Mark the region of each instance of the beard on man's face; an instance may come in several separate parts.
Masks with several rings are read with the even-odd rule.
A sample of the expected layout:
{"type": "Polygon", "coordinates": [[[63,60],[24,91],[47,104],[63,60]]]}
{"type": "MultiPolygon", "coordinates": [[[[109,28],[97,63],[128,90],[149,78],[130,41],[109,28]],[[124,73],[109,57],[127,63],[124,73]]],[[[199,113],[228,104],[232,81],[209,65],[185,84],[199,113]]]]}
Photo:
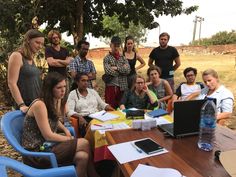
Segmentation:
{"type": "Polygon", "coordinates": [[[80,52],[80,57],[84,58],[85,56],[86,58],[87,53],[88,52],[80,52]]]}
{"type": "Polygon", "coordinates": [[[167,42],[161,42],[159,43],[162,48],[166,47],[167,46],[167,42]]]}
{"type": "Polygon", "coordinates": [[[52,41],[52,44],[55,45],[59,45],[60,43],[60,41],[52,41]]]}

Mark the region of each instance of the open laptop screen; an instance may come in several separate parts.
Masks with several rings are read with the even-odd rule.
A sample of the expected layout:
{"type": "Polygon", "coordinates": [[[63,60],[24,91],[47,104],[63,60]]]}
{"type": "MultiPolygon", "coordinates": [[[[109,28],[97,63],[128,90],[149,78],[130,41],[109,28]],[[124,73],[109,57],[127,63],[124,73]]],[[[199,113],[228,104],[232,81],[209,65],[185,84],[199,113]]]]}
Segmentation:
{"type": "MultiPolygon", "coordinates": [[[[165,126],[172,126],[172,132],[170,132],[171,135],[177,137],[185,136],[189,135],[198,134],[199,131],[200,115],[202,105],[207,101],[205,100],[193,100],[189,101],[183,101],[175,102],[174,105],[174,121],[173,125],[163,125],[163,128],[161,126],[159,127],[165,130],[166,129],[165,126]]],[[[216,100],[213,101],[216,102],[216,100]]]]}

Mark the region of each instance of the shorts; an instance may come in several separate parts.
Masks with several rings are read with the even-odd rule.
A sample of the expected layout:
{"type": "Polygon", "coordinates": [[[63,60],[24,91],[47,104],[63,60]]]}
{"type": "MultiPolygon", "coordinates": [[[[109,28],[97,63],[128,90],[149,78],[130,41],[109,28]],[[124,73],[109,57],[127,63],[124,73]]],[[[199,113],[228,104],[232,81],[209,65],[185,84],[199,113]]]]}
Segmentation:
{"type": "MultiPolygon", "coordinates": [[[[73,139],[67,141],[61,142],[57,144],[52,148],[51,152],[55,154],[57,160],[58,166],[64,166],[73,165],[74,163],[74,157],[76,152],[77,144],[77,139],[73,139]]],[[[23,156],[23,162],[28,165],[37,168],[39,168],[43,169],[48,168],[52,168],[50,161],[46,158],[27,156],[23,156]]]]}

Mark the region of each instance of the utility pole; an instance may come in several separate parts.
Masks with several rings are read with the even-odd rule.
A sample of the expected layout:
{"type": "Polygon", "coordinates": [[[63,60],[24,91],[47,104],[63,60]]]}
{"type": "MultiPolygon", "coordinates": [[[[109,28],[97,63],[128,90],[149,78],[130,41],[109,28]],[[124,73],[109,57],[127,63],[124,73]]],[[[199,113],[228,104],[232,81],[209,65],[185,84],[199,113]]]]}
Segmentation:
{"type": "Polygon", "coordinates": [[[194,23],[193,35],[193,39],[192,42],[196,41],[195,40],[197,26],[198,21],[200,23],[199,30],[199,42],[200,44],[201,34],[201,29],[202,21],[204,21],[204,18],[199,16],[195,16],[195,20],[193,21],[194,23]]]}
{"type": "Polygon", "coordinates": [[[201,35],[201,29],[202,21],[204,21],[204,18],[202,17],[198,17],[198,20],[200,24],[199,29],[199,43],[200,45],[201,35]]]}
{"type": "Polygon", "coordinates": [[[193,21],[194,23],[193,35],[192,44],[195,40],[196,31],[197,25],[197,16],[195,16],[195,20],[193,21]]]}

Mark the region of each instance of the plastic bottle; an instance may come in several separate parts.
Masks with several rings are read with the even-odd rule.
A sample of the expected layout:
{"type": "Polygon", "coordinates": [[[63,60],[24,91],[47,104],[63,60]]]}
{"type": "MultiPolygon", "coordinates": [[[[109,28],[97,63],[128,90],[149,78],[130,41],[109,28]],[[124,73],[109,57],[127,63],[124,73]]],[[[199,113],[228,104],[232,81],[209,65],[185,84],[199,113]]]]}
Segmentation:
{"type": "Polygon", "coordinates": [[[50,151],[51,149],[55,144],[55,142],[44,142],[42,146],[40,146],[40,150],[43,151],[50,151]]]}
{"type": "Polygon", "coordinates": [[[70,127],[71,125],[69,121],[69,119],[66,115],[64,118],[64,126],[66,127],[70,127]]]}
{"type": "Polygon", "coordinates": [[[217,114],[216,106],[212,99],[210,99],[208,98],[206,102],[203,105],[201,109],[200,121],[199,134],[198,147],[203,150],[206,151],[211,151],[213,148],[215,137],[216,118],[216,112],[217,114]]]}

